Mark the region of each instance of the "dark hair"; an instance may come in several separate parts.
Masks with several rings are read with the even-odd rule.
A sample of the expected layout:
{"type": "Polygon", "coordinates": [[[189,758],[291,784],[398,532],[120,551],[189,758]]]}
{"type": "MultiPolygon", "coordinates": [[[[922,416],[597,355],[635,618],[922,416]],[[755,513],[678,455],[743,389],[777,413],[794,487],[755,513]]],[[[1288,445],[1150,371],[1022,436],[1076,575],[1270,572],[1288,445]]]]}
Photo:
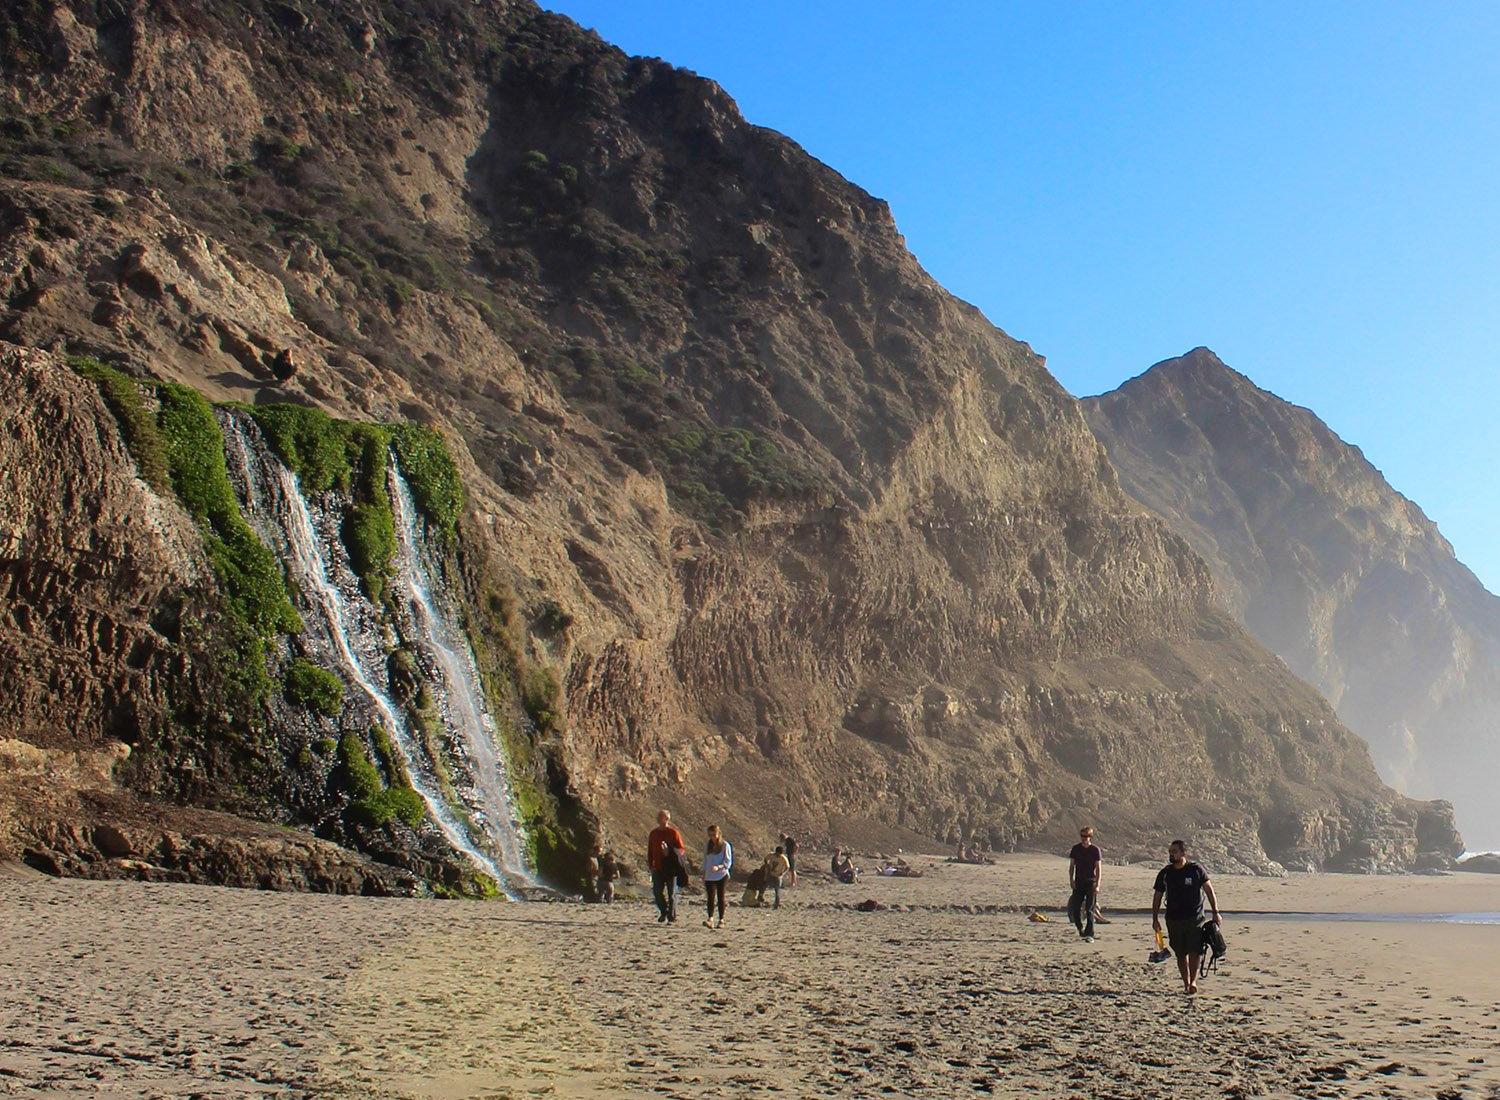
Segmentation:
{"type": "Polygon", "coordinates": [[[778,845],[775,849],[775,854],[784,854],[784,850],[783,846],[778,845]]]}
{"type": "Polygon", "coordinates": [[[1169,849],[1174,848],[1180,848],[1185,852],[1189,849],[1185,841],[1179,839],[1175,839],[1169,843],[1169,849]]]}

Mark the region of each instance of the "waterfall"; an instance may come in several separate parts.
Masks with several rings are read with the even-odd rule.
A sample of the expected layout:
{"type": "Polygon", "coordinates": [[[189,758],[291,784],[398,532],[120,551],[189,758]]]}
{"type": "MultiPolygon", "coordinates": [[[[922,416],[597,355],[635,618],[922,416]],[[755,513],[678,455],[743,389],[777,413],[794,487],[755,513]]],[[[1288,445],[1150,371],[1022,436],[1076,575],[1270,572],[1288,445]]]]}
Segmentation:
{"type": "Polygon", "coordinates": [[[434,601],[432,572],[422,549],[424,542],[417,511],[409,488],[392,453],[389,466],[389,485],[399,549],[398,578],[409,594],[416,625],[441,675],[441,694],[445,701],[444,716],[454,748],[466,758],[470,783],[466,795],[475,819],[483,824],[506,867],[527,877],[522,832],[507,784],[504,765],[496,740],[496,730],[484,699],[482,684],[474,654],[453,615],[434,601]]]}
{"type": "MultiPolygon", "coordinates": [[[[388,733],[415,790],[426,805],[428,816],[452,848],[464,854],[515,898],[514,879],[534,885],[524,871],[524,860],[513,815],[494,818],[486,811],[483,835],[478,835],[445,800],[420,734],[385,689],[388,653],[377,610],[359,588],[348,563],[335,514],[315,516],[293,473],[259,442],[259,429],[226,412],[223,421],[230,468],[243,484],[249,521],[282,559],[296,585],[305,625],[325,651],[323,655],[363,697],[388,733]],[[247,432],[256,434],[258,447],[245,438],[247,432]]],[[[440,631],[423,623],[423,612],[416,611],[416,628],[446,680],[437,687],[444,714],[466,714],[475,704],[472,684],[458,683],[444,664],[444,652],[459,660],[449,644],[439,649],[440,631]]],[[[402,575],[417,576],[421,568],[415,540],[402,538],[402,575]]],[[[476,765],[486,764],[498,774],[499,762],[490,739],[491,760],[471,752],[476,765]]],[[[474,786],[481,790],[499,780],[476,776],[474,786]]],[[[481,704],[476,721],[481,727],[488,721],[481,704]]],[[[423,590],[418,580],[412,591],[423,590]]]]}

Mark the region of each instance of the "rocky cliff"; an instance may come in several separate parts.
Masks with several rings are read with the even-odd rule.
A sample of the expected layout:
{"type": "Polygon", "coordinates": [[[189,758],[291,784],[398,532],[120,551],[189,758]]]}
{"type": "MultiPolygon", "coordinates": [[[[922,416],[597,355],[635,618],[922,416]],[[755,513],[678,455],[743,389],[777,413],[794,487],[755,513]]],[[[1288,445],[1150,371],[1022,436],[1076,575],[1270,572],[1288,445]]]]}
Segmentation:
{"type": "Polygon", "coordinates": [[[1316,415],[1260,389],[1201,347],[1178,359],[1166,360],[1112,392],[1083,402],[1091,424],[1105,445],[1127,491],[1170,522],[1209,563],[1225,602],[1254,635],[1332,702],[1343,720],[1370,743],[1380,773],[1410,795],[1451,798],[1470,841],[1500,845],[1500,816],[1489,793],[1489,778],[1500,763],[1500,602],[1456,559],[1451,546],[1418,506],[1395,491],[1357,449],[1341,440],[1316,415]]]}
{"type": "MultiPolygon", "coordinates": [[[[717,85],[658,61],[633,58],[528,3],[31,2],[0,15],[7,115],[0,123],[0,338],[99,361],[124,375],[188,385],[215,401],[313,406],[348,421],[433,425],[446,437],[467,491],[448,568],[476,650],[531,720],[498,715],[510,764],[560,848],[596,827],[625,847],[662,803],[694,830],[716,819],[753,849],[781,829],[818,839],[1056,843],[1088,816],[1128,847],[1191,831],[1226,865],[1400,865],[1457,848],[1445,806],[1411,802],[1380,784],[1366,750],[1319,697],[1214,606],[1209,569],[1181,538],[1126,497],[1080,410],[1033,353],[935,285],[906,250],[886,207],[779,135],[748,124],[717,85]]],[[[253,807],[157,776],[150,796],[308,825],[430,877],[418,844],[343,834],[313,798],[253,807]]],[[[132,719],[76,722],[73,736],[96,750],[141,735],[132,719]]],[[[24,672],[35,680],[94,660],[76,640],[24,672]]],[[[106,607],[146,618],[159,585],[107,597],[106,607]]],[[[288,622],[267,634],[273,671],[302,644],[288,622]]],[[[58,498],[38,494],[27,506],[43,529],[58,498]]],[[[42,630],[38,617],[11,616],[22,644],[42,630]]],[[[245,720],[277,733],[277,716],[248,704],[245,720]]]]}

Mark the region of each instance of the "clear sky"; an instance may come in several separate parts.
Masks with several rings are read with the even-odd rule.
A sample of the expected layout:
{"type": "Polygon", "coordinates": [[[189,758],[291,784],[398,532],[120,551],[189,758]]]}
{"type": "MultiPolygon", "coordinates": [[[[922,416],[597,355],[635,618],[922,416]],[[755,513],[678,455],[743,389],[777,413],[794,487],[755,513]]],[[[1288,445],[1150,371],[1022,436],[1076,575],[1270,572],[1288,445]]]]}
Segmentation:
{"type": "Polygon", "coordinates": [[[777,129],[890,205],[911,249],[941,283],[1047,357],[1052,372],[1078,396],[1106,391],[1158,361],[1204,344],[1260,385],[1317,413],[1428,512],[1491,591],[1500,591],[1500,373],[1500,4],[1489,2],[1152,3],[859,0],[719,2],[680,0],[551,0],[548,4],[632,53],[661,57],[720,82],[750,121],[777,129]]]}

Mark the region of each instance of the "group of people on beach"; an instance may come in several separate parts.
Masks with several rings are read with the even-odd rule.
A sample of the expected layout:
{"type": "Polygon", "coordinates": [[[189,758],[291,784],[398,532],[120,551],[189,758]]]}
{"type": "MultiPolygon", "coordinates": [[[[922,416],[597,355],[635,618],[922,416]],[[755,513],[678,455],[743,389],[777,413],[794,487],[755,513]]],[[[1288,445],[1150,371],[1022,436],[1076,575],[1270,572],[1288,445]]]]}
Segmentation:
{"type": "MultiPolygon", "coordinates": [[[[1189,860],[1186,842],[1174,839],[1169,846],[1169,862],[1157,874],[1153,889],[1152,925],[1160,943],[1163,935],[1177,961],[1185,992],[1194,994],[1204,961],[1204,928],[1220,924],[1217,899],[1206,870],[1189,860]],[[1210,907],[1211,917],[1204,916],[1204,898],[1210,907]]],[[[647,859],[659,923],[676,923],[678,891],[688,885],[690,869],[686,840],[663,808],[647,840],[647,859]]],[[[1068,918],[1085,942],[1093,942],[1098,924],[1109,924],[1098,905],[1104,856],[1091,826],[1083,826],[1068,858],[1069,893],[1068,918]]],[[[725,919],[726,891],[734,866],[734,850],[717,824],[708,828],[700,866],[705,892],[705,927],[721,928],[725,919]]],[[[788,835],[749,876],[742,905],[762,905],[769,890],[773,895],[772,908],[780,909],[782,888],[796,883],[797,841],[788,835]]],[[[592,863],[596,901],[612,902],[621,865],[612,851],[595,848],[592,863]]],[[[835,847],[829,869],[835,880],[849,885],[858,882],[863,872],[853,863],[853,851],[835,847]]],[[[902,859],[883,863],[880,874],[918,877],[922,873],[902,859]]],[[[959,858],[950,862],[993,862],[979,849],[961,850],[959,858]]]]}
{"type": "MultiPolygon", "coordinates": [[[[1169,862],[1156,875],[1153,891],[1152,924],[1160,943],[1165,915],[1165,938],[1177,962],[1185,993],[1195,994],[1204,961],[1204,927],[1221,923],[1216,894],[1205,869],[1189,860],[1186,842],[1174,839],[1169,846],[1169,862]],[[1211,910],[1211,917],[1204,917],[1205,897],[1211,910]]],[[[1103,857],[1102,851],[1094,842],[1094,828],[1086,826],[1080,829],[1080,841],[1069,851],[1069,880],[1071,891],[1068,906],[1069,919],[1085,942],[1094,942],[1096,922],[1107,923],[1098,909],[1103,857]]]]}
{"type": "MultiPolygon", "coordinates": [[[[678,892],[689,884],[690,866],[686,841],[671,820],[670,812],[664,809],[657,814],[657,824],[647,839],[647,865],[651,873],[653,897],[658,911],[658,923],[676,923],[678,892]]],[[[700,866],[705,892],[705,927],[722,928],[725,917],[727,888],[734,866],[734,849],[717,824],[708,828],[700,866]]],[[[773,895],[772,908],[780,909],[782,889],[796,882],[797,840],[787,835],[750,875],[743,904],[762,905],[768,891],[773,895]]],[[[597,900],[609,902],[613,900],[613,884],[619,874],[618,860],[612,852],[596,850],[593,858],[597,900]]]]}

